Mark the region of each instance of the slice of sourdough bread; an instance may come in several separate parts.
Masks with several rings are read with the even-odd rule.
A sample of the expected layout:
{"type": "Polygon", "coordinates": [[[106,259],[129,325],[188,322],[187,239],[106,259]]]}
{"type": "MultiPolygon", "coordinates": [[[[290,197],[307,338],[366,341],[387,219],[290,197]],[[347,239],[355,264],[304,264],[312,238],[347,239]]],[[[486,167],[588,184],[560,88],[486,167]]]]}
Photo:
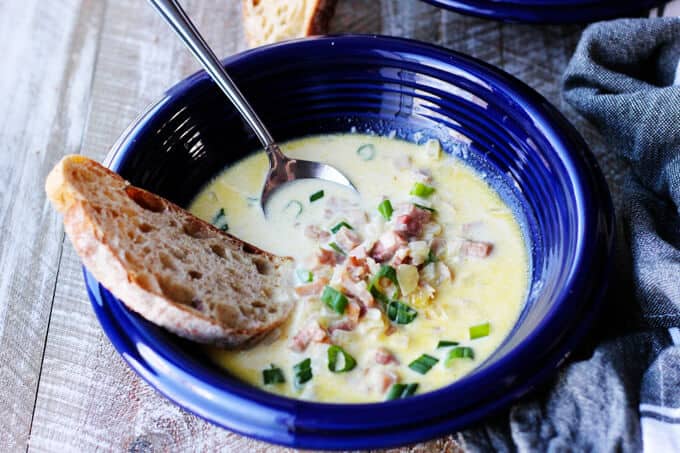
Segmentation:
{"type": "Polygon", "coordinates": [[[243,0],[244,27],[248,43],[252,47],[294,38],[327,33],[329,22],[334,13],[337,0],[243,0]]]}
{"type": "Polygon", "coordinates": [[[190,340],[226,347],[241,347],[250,345],[283,322],[293,308],[293,259],[272,255],[221,231],[161,197],[131,185],[116,174],[94,161],[81,156],[66,156],[49,174],[46,184],[47,195],[59,212],[63,213],[65,230],[82,261],[95,278],[131,309],[153,323],[190,340]]]}

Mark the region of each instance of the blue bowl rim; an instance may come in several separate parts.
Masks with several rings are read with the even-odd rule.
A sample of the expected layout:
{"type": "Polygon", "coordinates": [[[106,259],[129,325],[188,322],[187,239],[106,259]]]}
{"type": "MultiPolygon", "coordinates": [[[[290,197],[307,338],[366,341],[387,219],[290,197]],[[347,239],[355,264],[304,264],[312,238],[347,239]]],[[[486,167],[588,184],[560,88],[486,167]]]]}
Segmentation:
{"type": "Polygon", "coordinates": [[[509,0],[420,0],[432,5],[464,14],[501,21],[543,24],[557,24],[584,23],[636,14],[666,3],[670,0],[633,0],[629,1],[619,0],[535,0],[531,1],[509,0]]]}
{"type": "MultiPolygon", "coordinates": [[[[567,157],[572,157],[568,149],[573,148],[582,151],[579,173],[576,168],[571,168],[571,175],[578,184],[581,206],[590,205],[590,201],[585,199],[581,189],[587,181],[591,186],[591,194],[600,206],[595,209],[605,222],[599,222],[591,218],[590,228],[595,230],[593,243],[603,242],[602,261],[607,265],[613,242],[613,213],[607,187],[595,160],[578,134],[559,112],[537,93],[517,79],[485,63],[447,49],[406,39],[369,35],[343,35],[291,41],[272,45],[240,53],[224,60],[226,66],[270,52],[283,52],[296,46],[318,47],[335,42],[364,47],[376,44],[414,54],[438,56],[449,65],[463,65],[477,74],[483,74],[486,80],[493,79],[493,85],[513,94],[516,101],[540,124],[550,132],[567,157]]],[[[358,405],[334,405],[304,402],[276,396],[254,389],[232,389],[226,393],[220,389],[220,397],[238,400],[238,404],[255,405],[260,409],[281,411],[282,418],[295,427],[298,420],[287,411],[291,408],[309,407],[311,412],[345,407],[357,412],[378,406],[385,411],[406,411],[413,406],[427,407],[428,403],[449,395],[452,386],[469,385],[469,377],[474,375],[476,382],[480,374],[476,372],[445,388],[409,399],[385,403],[358,405]]],[[[138,117],[122,135],[106,158],[107,165],[114,169],[119,169],[126,157],[126,148],[144,128],[146,120],[196,83],[206,77],[202,71],[190,76],[169,89],[163,98],[138,117]]],[[[118,351],[139,374],[163,394],[172,393],[153,363],[130,362],[129,358],[139,344],[116,336],[113,330],[117,321],[103,311],[94,297],[90,294],[96,313],[105,331],[118,351]],[[155,374],[159,379],[150,378],[155,374]]],[[[207,419],[241,433],[272,442],[292,446],[320,447],[312,442],[311,437],[277,437],[277,430],[260,434],[218,422],[214,416],[201,410],[192,400],[197,396],[189,392],[183,396],[171,398],[181,405],[207,419]]],[[[561,322],[564,337],[549,351],[545,351],[546,363],[535,374],[546,377],[576,343],[585,327],[561,322]]],[[[334,444],[323,443],[322,448],[344,448],[348,445],[382,446],[402,444],[422,440],[424,432],[433,433],[433,428],[401,433],[397,439],[371,440],[365,433],[363,444],[361,434],[353,444],[346,439],[334,444]]],[[[587,285],[576,292],[590,296],[592,304],[580,304],[577,311],[589,319],[599,308],[603,285],[592,287],[587,285]]],[[[184,380],[200,387],[204,382],[179,367],[163,345],[156,344],[151,349],[162,350],[159,359],[174,367],[184,380]]],[[[566,299],[574,299],[570,294],[571,286],[565,286],[555,309],[537,330],[543,330],[562,315],[566,299]]],[[[527,381],[505,389],[508,396],[502,404],[507,404],[536,383],[527,381]]],[[[584,251],[589,249],[582,240],[575,265],[585,266],[584,251]]],[[[497,367],[492,366],[484,372],[500,377],[504,376],[497,367]]],[[[103,288],[95,287],[87,277],[88,291],[106,293],[103,288]]],[[[509,353],[519,354],[530,340],[531,336],[509,353]]],[[[459,425],[474,421],[474,417],[463,414],[459,425]]],[[[323,428],[313,424],[306,427],[311,431],[323,428]]],[[[208,385],[202,390],[215,393],[215,388],[208,385]]],[[[603,268],[600,273],[605,277],[608,271],[603,268]]],[[[453,426],[450,422],[440,425],[453,426]]],[[[482,417],[486,411],[476,417],[482,417]]]]}

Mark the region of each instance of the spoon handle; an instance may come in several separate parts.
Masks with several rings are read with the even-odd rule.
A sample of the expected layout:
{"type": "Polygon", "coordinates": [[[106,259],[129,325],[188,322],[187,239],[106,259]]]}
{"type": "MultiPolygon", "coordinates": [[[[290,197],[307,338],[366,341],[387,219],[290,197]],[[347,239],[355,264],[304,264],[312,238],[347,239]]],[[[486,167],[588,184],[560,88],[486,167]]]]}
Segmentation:
{"type": "MultiPolygon", "coordinates": [[[[280,154],[278,147],[275,143],[273,138],[259,117],[252,108],[226,71],[219,60],[200,34],[195,26],[180,5],[177,0],[148,0],[152,5],[179,36],[192,53],[200,62],[206,71],[234,105],[253,130],[271,158],[273,153],[280,154]]],[[[285,159],[283,155],[277,157],[285,159]]]]}

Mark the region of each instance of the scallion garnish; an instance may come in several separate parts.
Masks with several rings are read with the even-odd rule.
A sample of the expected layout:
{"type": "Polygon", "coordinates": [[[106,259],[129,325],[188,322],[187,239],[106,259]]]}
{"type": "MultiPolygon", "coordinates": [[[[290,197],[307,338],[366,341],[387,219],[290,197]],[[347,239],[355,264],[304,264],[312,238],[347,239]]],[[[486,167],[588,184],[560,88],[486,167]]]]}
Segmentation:
{"type": "Polygon", "coordinates": [[[313,202],[324,197],[324,190],[320,190],[312,194],[309,198],[310,202],[313,202]]]}
{"type": "Polygon", "coordinates": [[[417,311],[404,303],[399,301],[393,300],[388,303],[386,307],[386,312],[389,319],[394,322],[398,324],[408,324],[414,320],[417,316],[417,311]]]}
{"type": "Polygon", "coordinates": [[[485,323],[469,327],[469,331],[470,339],[475,339],[483,337],[488,336],[490,332],[490,323],[485,323]]]}
{"type": "Polygon", "coordinates": [[[390,280],[393,284],[398,285],[398,282],[395,268],[389,265],[385,265],[381,265],[381,266],[373,279],[374,282],[378,282],[382,278],[386,278],[390,280]]]}
{"type": "Polygon", "coordinates": [[[412,370],[424,375],[440,360],[436,358],[427,354],[423,354],[415,360],[411,362],[408,366],[412,370]]]}
{"type": "Polygon", "coordinates": [[[296,272],[297,277],[299,281],[304,283],[308,283],[313,281],[313,274],[311,271],[303,269],[297,269],[296,272]]]}
{"type": "Polygon", "coordinates": [[[436,347],[437,349],[449,347],[456,346],[460,343],[455,341],[440,340],[437,345],[436,347]]]}
{"type": "Polygon", "coordinates": [[[333,345],[328,348],[328,367],[331,372],[338,373],[350,371],[356,366],[356,360],[342,348],[339,346],[333,345]]]}
{"type": "Polygon", "coordinates": [[[312,379],[313,375],[311,368],[311,358],[307,358],[302,361],[295,365],[294,365],[293,369],[295,376],[294,383],[297,389],[305,383],[312,379]]]}
{"type": "Polygon", "coordinates": [[[339,291],[329,286],[326,286],[321,296],[321,301],[334,311],[341,314],[344,313],[346,307],[348,303],[347,297],[339,291]]]}
{"type": "Polygon", "coordinates": [[[393,210],[390,200],[386,199],[381,202],[378,206],[378,210],[383,217],[387,220],[390,220],[393,210]]]}
{"type": "Polygon", "coordinates": [[[282,370],[278,367],[272,364],[271,364],[269,369],[262,370],[263,380],[264,384],[267,385],[273,384],[284,383],[285,379],[282,370]]]}
{"type": "MultiPolygon", "coordinates": [[[[379,287],[379,283],[381,278],[386,278],[390,280],[397,288],[399,288],[397,279],[396,270],[392,266],[386,265],[381,265],[378,271],[369,283],[368,288],[369,291],[376,299],[385,304],[389,304],[389,298],[380,290],[383,289],[379,287]]],[[[396,298],[396,291],[395,296],[396,298]]]]}
{"type": "Polygon", "coordinates": [[[432,187],[424,184],[420,182],[416,182],[410,192],[411,195],[413,195],[424,198],[429,197],[436,190],[432,187]]]}
{"type": "Polygon", "coordinates": [[[334,242],[331,242],[327,245],[337,253],[342,255],[346,255],[346,252],[341,249],[338,245],[338,244],[334,242]]]}
{"type": "Polygon", "coordinates": [[[291,200],[284,208],[284,212],[289,213],[295,217],[296,219],[301,214],[303,210],[303,206],[302,203],[296,200],[291,200]]]}
{"type": "Polygon", "coordinates": [[[445,364],[449,366],[452,361],[456,359],[460,359],[465,358],[470,359],[474,359],[474,352],[472,348],[468,347],[459,346],[449,351],[445,364]]]}
{"type": "Polygon", "coordinates": [[[415,203],[414,202],[414,206],[415,206],[421,209],[426,210],[433,213],[436,213],[436,209],[419,204],[415,203]]]}
{"type": "Polygon", "coordinates": [[[431,263],[437,262],[437,260],[438,260],[436,256],[433,252],[431,248],[428,252],[428,255],[424,263],[422,264],[425,266],[431,263]]]}
{"type": "Polygon", "coordinates": [[[368,161],[373,159],[375,155],[375,149],[374,145],[370,144],[364,144],[359,147],[356,152],[359,157],[364,161],[368,161]]]}
{"type": "Polygon", "coordinates": [[[217,228],[221,230],[226,232],[229,228],[226,219],[226,214],[224,208],[220,208],[216,213],[213,218],[211,223],[217,228]]]}
{"type": "Polygon", "coordinates": [[[347,223],[343,221],[331,228],[331,232],[334,234],[336,234],[341,228],[345,227],[349,229],[349,230],[353,230],[352,226],[347,223]]]}
{"type": "Polygon", "coordinates": [[[404,384],[398,383],[392,385],[386,397],[386,400],[392,400],[405,398],[413,395],[418,387],[418,383],[404,384]]]}

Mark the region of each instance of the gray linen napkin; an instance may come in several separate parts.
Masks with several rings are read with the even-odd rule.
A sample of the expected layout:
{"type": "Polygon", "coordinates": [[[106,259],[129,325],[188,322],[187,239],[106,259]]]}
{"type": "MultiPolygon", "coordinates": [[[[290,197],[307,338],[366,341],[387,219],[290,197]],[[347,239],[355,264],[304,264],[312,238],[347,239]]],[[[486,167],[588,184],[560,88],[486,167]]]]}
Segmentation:
{"type": "Polygon", "coordinates": [[[624,200],[617,213],[620,230],[615,269],[602,316],[576,359],[562,369],[553,381],[512,408],[481,425],[462,432],[459,439],[469,451],[613,451],[680,452],[680,68],[680,18],[660,18],[656,19],[626,19],[594,24],[586,29],[564,77],[564,95],[567,101],[598,128],[607,142],[609,150],[628,163],[629,170],[623,190],[624,200]]]}

